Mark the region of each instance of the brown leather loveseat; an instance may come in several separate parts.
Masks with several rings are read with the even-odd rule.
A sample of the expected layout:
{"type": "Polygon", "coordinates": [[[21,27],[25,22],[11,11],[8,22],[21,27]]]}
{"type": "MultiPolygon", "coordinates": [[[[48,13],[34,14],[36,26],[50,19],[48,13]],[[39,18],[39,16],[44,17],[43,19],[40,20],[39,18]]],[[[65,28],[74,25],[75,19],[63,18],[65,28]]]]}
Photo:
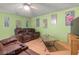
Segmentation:
{"type": "Polygon", "coordinates": [[[35,31],[35,29],[31,28],[16,28],[15,30],[15,34],[17,38],[22,38],[18,40],[21,41],[19,42],[25,43],[32,40],[36,39],[40,37],[40,33],[35,31]]]}

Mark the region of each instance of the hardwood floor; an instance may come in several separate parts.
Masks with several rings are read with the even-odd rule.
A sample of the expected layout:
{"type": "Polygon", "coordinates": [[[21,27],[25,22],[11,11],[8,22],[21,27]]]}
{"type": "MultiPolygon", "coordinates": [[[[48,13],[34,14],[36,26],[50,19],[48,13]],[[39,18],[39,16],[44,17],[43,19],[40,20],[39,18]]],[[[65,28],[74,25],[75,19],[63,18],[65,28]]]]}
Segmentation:
{"type": "Polygon", "coordinates": [[[41,38],[37,39],[36,39],[29,42],[25,43],[30,49],[41,55],[70,55],[70,51],[69,50],[61,51],[49,52],[47,48],[43,42],[41,38]]]}

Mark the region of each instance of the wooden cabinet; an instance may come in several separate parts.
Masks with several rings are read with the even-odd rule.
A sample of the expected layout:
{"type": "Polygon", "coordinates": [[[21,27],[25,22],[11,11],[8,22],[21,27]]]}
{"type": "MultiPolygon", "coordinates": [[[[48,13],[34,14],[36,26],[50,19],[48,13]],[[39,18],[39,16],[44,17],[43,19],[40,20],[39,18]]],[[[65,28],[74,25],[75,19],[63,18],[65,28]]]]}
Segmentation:
{"type": "Polygon", "coordinates": [[[69,43],[71,50],[71,55],[77,55],[78,53],[78,36],[77,36],[73,34],[69,34],[69,43]]]}

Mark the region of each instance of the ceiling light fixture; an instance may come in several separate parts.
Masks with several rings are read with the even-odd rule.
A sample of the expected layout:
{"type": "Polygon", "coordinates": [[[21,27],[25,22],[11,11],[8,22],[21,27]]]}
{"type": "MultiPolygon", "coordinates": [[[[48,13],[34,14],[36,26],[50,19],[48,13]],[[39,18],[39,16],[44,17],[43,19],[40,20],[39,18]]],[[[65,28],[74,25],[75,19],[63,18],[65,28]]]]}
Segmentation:
{"type": "Polygon", "coordinates": [[[24,3],[24,9],[28,11],[30,11],[30,8],[31,4],[29,3],[24,3]]]}
{"type": "Polygon", "coordinates": [[[30,7],[27,5],[26,6],[25,4],[24,9],[28,11],[30,10],[30,7]]]}

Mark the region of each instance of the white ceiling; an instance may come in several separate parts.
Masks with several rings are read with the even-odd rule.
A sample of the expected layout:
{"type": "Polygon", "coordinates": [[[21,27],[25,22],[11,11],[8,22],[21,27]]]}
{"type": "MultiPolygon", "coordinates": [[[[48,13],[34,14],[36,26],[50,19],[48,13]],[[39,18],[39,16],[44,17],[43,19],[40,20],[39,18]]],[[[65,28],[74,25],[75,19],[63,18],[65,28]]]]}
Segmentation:
{"type": "Polygon", "coordinates": [[[30,16],[35,16],[44,14],[52,11],[52,12],[65,9],[74,7],[79,6],[79,3],[32,3],[32,6],[36,7],[38,9],[33,9],[32,7],[30,11],[32,12],[29,12],[23,9],[24,8],[18,8],[24,5],[22,4],[24,3],[0,3],[0,12],[3,12],[14,13],[18,15],[27,16],[27,17],[30,16]]]}

